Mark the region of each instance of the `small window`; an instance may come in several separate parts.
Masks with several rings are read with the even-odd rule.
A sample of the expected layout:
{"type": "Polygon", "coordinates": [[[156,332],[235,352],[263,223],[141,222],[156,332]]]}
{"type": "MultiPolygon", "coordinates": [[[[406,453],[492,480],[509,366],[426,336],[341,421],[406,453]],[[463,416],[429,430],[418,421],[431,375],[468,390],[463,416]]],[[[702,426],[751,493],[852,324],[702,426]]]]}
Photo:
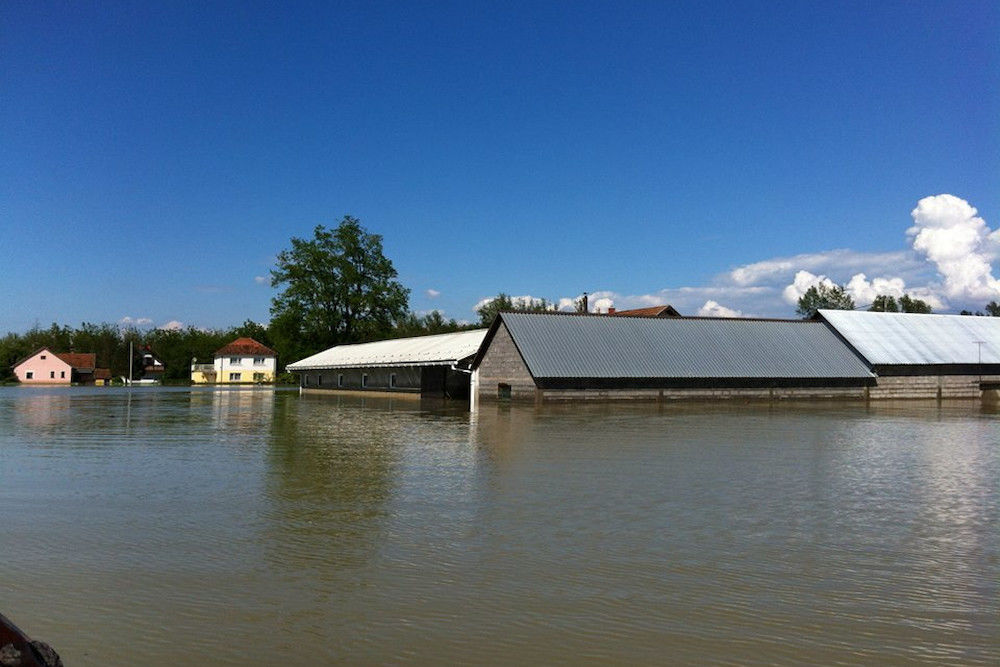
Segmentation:
{"type": "Polygon", "coordinates": [[[33,379],[33,371],[27,371],[26,374],[26,379],[33,379]]]}
{"type": "Polygon", "coordinates": [[[343,382],[344,378],[343,374],[338,374],[337,379],[337,384],[338,388],[343,387],[343,382]]]}
{"type": "Polygon", "coordinates": [[[46,360],[47,359],[47,355],[40,355],[40,359],[42,360],[46,360]]]}
{"type": "Polygon", "coordinates": [[[65,371],[61,371],[60,374],[60,378],[65,379],[65,371]]]}
{"type": "Polygon", "coordinates": [[[318,386],[322,386],[323,382],[323,377],[321,373],[317,375],[317,384],[318,386]]]}
{"type": "Polygon", "coordinates": [[[361,383],[362,388],[367,388],[368,384],[368,375],[366,374],[362,374],[362,378],[361,383]]]}
{"type": "Polygon", "coordinates": [[[389,387],[392,388],[396,388],[396,377],[397,377],[395,373],[391,373],[389,377],[389,387]]]}
{"type": "Polygon", "coordinates": [[[241,373],[237,372],[234,372],[229,374],[229,380],[232,381],[240,381],[241,377],[241,373]]]}
{"type": "Polygon", "coordinates": [[[55,377],[55,373],[54,371],[50,371],[50,379],[54,379],[55,377]]]}
{"type": "Polygon", "coordinates": [[[241,357],[230,357],[229,361],[231,366],[232,365],[240,365],[241,361],[241,357]]]}
{"type": "Polygon", "coordinates": [[[506,383],[498,383],[498,399],[503,400],[510,400],[511,396],[511,385],[506,383]]]}
{"type": "Polygon", "coordinates": [[[264,365],[265,361],[265,357],[254,357],[253,360],[253,364],[256,365],[264,365]]]}

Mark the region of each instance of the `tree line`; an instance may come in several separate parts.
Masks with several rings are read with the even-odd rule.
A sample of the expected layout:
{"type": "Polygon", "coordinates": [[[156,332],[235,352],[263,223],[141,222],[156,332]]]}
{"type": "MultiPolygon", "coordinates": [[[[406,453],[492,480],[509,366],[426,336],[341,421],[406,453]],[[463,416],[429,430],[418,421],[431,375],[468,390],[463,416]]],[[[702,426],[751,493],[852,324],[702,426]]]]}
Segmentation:
{"type": "MultiPolygon", "coordinates": [[[[369,233],[356,218],[345,216],[333,230],[317,225],[311,238],[291,238],[290,247],[278,253],[270,284],[279,291],[272,299],[268,325],[247,320],[241,325],[225,329],[141,330],[135,327],[85,323],[76,328],[54,323],[48,328],[35,327],[23,334],[9,333],[0,340],[0,381],[12,378],[12,366],[43,346],[58,352],[95,352],[98,367],[110,369],[113,377],[128,375],[130,343],[133,351],[132,365],[135,375],[141,372],[136,362],[147,348],[165,364],[164,380],[183,381],[189,379],[191,362],[211,363],[215,351],[238,337],[250,337],[277,351],[280,367],[336,345],[384,339],[446,333],[489,325],[498,312],[516,310],[541,312],[555,310],[555,303],[544,299],[524,300],[501,293],[477,309],[480,321],[474,324],[447,319],[438,311],[420,315],[409,310],[409,290],[399,282],[396,269],[384,253],[381,235],[369,233]]],[[[798,301],[797,314],[810,318],[820,309],[855,309],[855,304],[843,286],[823,284],[809,288],[798,301]]],[[[878,295],[868,310],[891,312],[931,313],[928,303],[905,294],[898,299],[889,295],[878,295]]],[[[987,314],[1000,317],[1000,306],[994,300],[984,307],[987,314]]],[[[575,305],[577,312],[585,309],[581,298],[575,305]]],[[[963,310],[961,314],[984,315],[963,310]]]]}
{"type": "MultiPolygon", "coordinates": [[[[798,299],[796,312],[804,318],[812,318],[819,309],[837,310],[856,310],[855,302],[841,285],[821,284],[811,287],[798,299]]],[[[877,295],[867,310],[871,312],[893,312],[927,314],[932,313],[932,307],[926,302],[904,293],[899,299],[891,295],[877,295]]],[[[1000,316],[1000,305],[994,300],[985,305],[985,312],[962,310],[960,315],[1000,316]]]]}
{"type": "Polygon", "coordinates": [[[0,380],[11,380],[14,365],[43,346],[57,352],[95,353],[97,366],[110,369],[113,378],[128,376],[130,343],[134,376],[141,374],[138,361],[147,349],[164,363],[164,381],[189,381],[191,362],[212,363],[215,351],[238,337],[250,337],[276,351],[280,367],[338,344],[452,332],[476,326],[446,318],[438,311],[420,315],[409,311],[409,291],[398,282],[396,269],[383,253],[382,236],[365,231],[358,220],[346,215],[335,229],[317,226],[311,239],[291,238],[291,247],[279,253],[270,281],[281,291],[272,299],[269,324],[265,325],[248,320],[236,327],[209,330],[192,327],[179,330],[154,329],[143,330],[133,326],[84,323],[76,328],[55,323],[45,329],[37,325],[24,334],[9,333],[0,339],[0,380]]]}

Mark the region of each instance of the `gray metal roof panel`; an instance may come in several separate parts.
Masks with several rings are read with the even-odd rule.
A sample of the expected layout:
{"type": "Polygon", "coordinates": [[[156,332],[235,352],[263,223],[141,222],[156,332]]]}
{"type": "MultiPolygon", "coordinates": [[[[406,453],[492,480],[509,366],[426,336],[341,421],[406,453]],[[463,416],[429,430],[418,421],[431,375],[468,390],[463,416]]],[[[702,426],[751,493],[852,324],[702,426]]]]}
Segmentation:
{"type": "Polygon", "coordinates": [[[820,315],[872,365],[976,364],[980,361],[985,364],[1000,364],[1000,318],[972,316],[828,310],[821,310],[820,315]]]}
{"type": "Polygon", "coordinates": [[[872,374],[867,367],[828,327],[818,322],[709,318],[627,318],[526,313],[504,313],[502,317],[534,377],[597,378],[871,378],[872,374]]]}

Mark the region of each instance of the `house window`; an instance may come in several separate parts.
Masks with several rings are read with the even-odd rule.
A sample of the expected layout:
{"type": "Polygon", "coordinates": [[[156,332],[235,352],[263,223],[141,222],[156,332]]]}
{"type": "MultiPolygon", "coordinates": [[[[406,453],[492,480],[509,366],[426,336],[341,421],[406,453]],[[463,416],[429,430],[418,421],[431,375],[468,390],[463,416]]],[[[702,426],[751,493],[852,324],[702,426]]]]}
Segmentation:
{"type": "Polygon", "coordinates": [[[338,374],[337,379],[337,384],[338,388],[343,387],[343,374],[338,374]]]}
{"type": "Polygon", "coordinates": [[[241,361],[241,357],[230,357],[229,361],[231,366],[232,365],[240,365],[241,361]]]}
{"type": "Polygon", "coordinates": [[[264,381],[265,377],[264,373],[253,373],[253,378],[255,382],[260,382],[264,381]]]}
{"type": "Polygon", "coordinates": [[[366,374],[362,374],[362,379],[361,384],[362,388],[367,388],[368,384],[368,375],[366,374]]]}
{"type": "Polygon", "coordinates": [[[254,357],[253,362],[253,364],[258,366],[263,365],[264,365],[265,361],[265,357],[254,357]]]}
{"type": "Polygon", "coordinates": [[[65,379],[65,371],[61,371],[60,374],[60,378],[65,379]]]}
{"type": "Polygon", "coordinates": [[[389,387],[391,388],[395,388],[396,386],[396,375],[395,373],[391,373],[389,377],[389,387]]]}
{"type": "Polygon", "coordinates": [[[50,379],[54,379],[55,377],[55,373],[54,371],[50,371],[50,379]]]}
{"type": "Polygon", "coordinates": [[[240,381],[241,377],[241,373],[237,372],[231,372],[229,375],[229,381],[240,381]]]}
{"type": "Polygon", "coordinates": [[[323,377],[321,372],[317,376],[317,386],[322,386],[323,382],[323,377]]]}
{"type": "Polygon", "coordinates": [[[26,374],[26,379],[33,379],[33,371],[27,371],[26,374]]]}
{"type": "Polygon", "coordinates": [[[46,360],[47,359],[47,355],[40,355],[40,359],[42,360],[46,360]]]}
{"type": "Polygon", "coordinates": [[[498,383],[498,393],[497,395],[499,400],[510,400],[511,396],[511,385],[506,383],[498,383]]]}

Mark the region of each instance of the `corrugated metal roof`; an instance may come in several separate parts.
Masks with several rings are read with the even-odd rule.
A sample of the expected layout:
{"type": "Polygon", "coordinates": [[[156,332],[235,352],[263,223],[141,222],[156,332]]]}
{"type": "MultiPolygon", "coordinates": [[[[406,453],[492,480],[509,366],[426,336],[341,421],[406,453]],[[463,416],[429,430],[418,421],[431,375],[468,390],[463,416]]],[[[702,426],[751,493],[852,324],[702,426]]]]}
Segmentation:
{"type": "Polygon", "coordinates": [[[1000,364],[1000,318],[973,316],[821,310],[820,315],[872,365],[975,364],[980,361],[980,347],[975,341],[981,341],[981,362],[985,364],[1000,364]]]}
{"type": "Polygon", "coordinates": [[[873,378],[863,362],[821,322],[710,318],[629,318],[522,313],[502,313],[502,317],[534,378],[873,378]]]}
{"type": "Polygon", "coordinates": [[[487,330],[479,329],[452,333],[380,341],[367,343],[336,346],[287,366],[288,371],[297,371],[334,368],[390,366],[450,365],[475,354],[483,340],[487,330]]]}

